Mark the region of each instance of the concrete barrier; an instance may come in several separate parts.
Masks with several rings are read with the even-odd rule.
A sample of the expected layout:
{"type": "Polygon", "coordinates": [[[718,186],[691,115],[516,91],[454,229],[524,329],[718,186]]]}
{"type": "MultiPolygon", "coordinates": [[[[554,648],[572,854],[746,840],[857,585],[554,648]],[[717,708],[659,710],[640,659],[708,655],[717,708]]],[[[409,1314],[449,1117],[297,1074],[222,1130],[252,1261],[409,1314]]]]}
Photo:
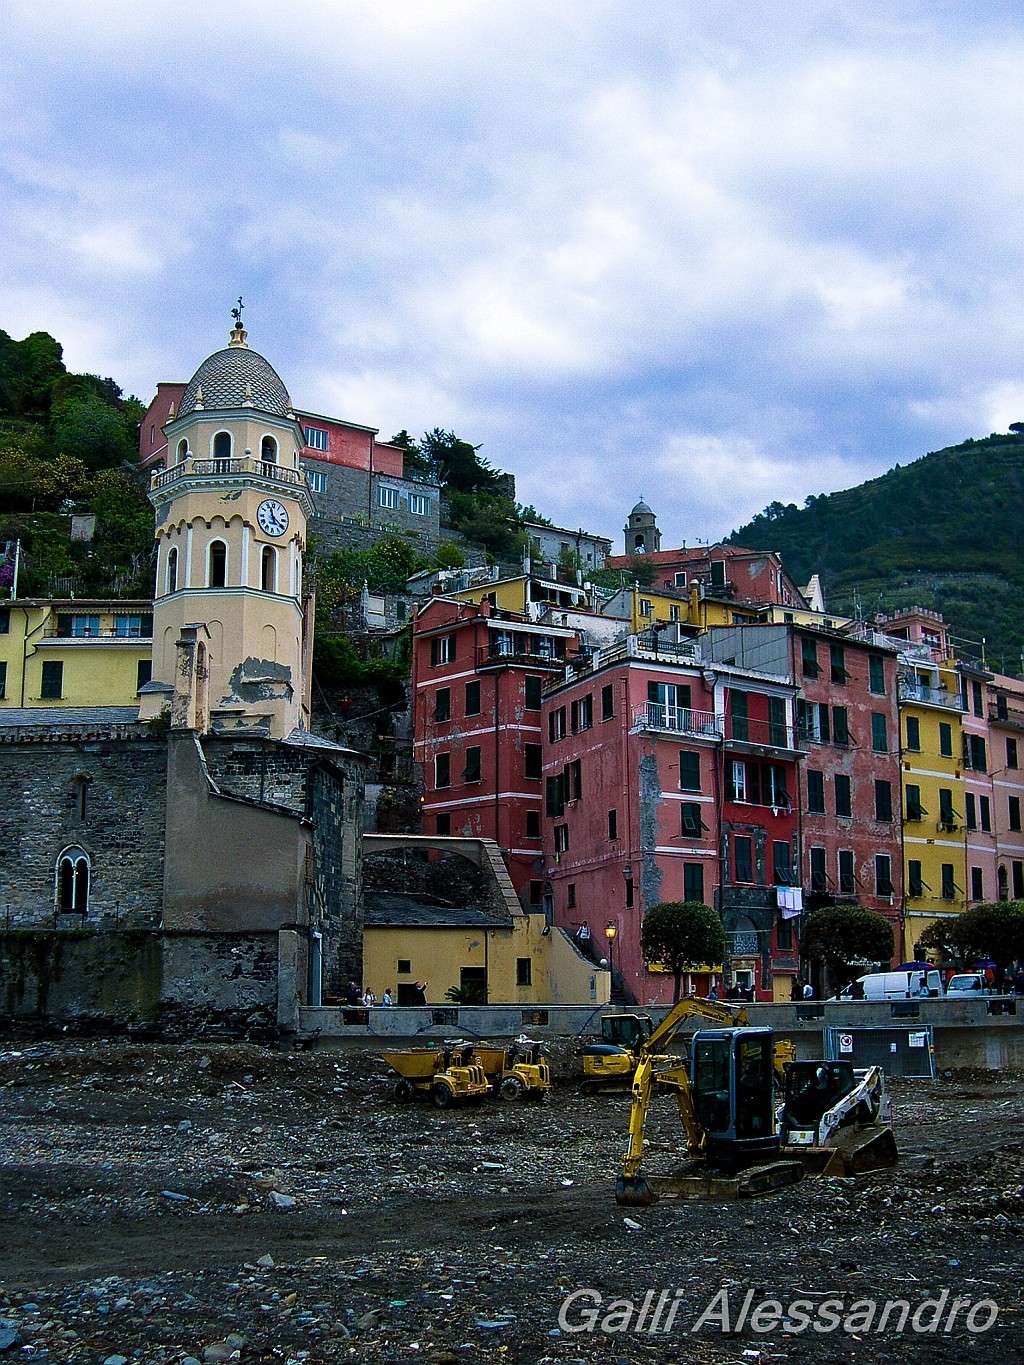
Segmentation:
{"type": "MultiPolygon", "coordinates": [[[[746,1005],[750,1024],[771,1027],[780,1038],[793,1040],[799,1058],[823,1057],[825,1028],[841,1028],[845,1030],[930,1026],[934,1031],[937,1068],[1024,1069],[1024,1002],[1008,996],[966,1000],[932,999],[897,1001],[802,1002],[746,1005]]],[[[297,1039],[318,1044],[372,1048],[384,1044],[425,1042],[450,1037],[505,1039],[524,1033],[540,1039],[585,1040],[599,1036],[601,1015],[611,1012],[641,1012],[660,1022],[668,1007],[521,1006],[496,1004],[484,1006],[375,1007],[371,1009],[336,1007],[299,1007],[297,1039]]],[[[696,1018],[685,1025],[686,1033],[708,1025],[696,1018]]]]}

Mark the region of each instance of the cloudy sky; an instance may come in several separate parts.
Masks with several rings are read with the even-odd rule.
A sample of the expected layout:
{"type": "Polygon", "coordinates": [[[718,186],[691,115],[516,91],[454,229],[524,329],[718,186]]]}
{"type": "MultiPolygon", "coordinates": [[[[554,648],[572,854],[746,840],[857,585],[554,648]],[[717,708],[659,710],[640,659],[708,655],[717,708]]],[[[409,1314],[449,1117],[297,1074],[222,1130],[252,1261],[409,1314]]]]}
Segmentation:
{"type": "Polygon", "coordinates": [[[297,404],[383,429],[452,427],[517,476],[519,495],[559,521],[619,536],[625,511],[641,492],[655,506],[670,543],[723,534],[767,503],[849,485],[926,451],[1024,418],[1024,19],[1015,3],[689,3],[685,0],[251,0],[235,5],[158,0],[5,0],[0,17],[0,326],[15,336],[43,328],[61,339],[71,368],[107,373],[145,399],[159,379],[183,379],[226,338],[231,303],[243,293],[251,342],[277,365],[297,404]]]}

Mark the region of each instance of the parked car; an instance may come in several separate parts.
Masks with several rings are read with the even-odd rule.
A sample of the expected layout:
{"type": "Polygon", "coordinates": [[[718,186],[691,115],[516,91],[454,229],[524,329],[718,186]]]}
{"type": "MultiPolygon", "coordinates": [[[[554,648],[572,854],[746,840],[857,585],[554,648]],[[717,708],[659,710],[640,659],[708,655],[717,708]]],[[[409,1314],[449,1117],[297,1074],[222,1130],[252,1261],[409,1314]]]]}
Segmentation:
{"type": "Polygon", "coordinates": [[[832,999],[845,1001],[854,999],[883,1000],[911,999],[928,997],[939,998],[943,993],[941,973],[936,969],[913,969],[887,972],[870,973],[859,978],[832,999]]]}
{"type": "Polygon", "coordinates": [[[946,987],[947,995],[954,996],[987,995],[991,993],[991,989],[988,984],[983,973],[973,972],[953,975],[949,980],[946,987]]]}

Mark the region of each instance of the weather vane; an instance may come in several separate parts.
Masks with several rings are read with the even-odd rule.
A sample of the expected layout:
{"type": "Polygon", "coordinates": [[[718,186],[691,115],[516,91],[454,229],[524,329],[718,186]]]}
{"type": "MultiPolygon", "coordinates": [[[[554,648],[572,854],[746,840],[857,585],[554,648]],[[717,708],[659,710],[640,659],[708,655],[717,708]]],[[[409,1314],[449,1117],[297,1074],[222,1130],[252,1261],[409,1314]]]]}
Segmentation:
{"type": "Polygon", "coordinates": [[[238,327],[242,327],[242,314],[244,306],[242,296],[238,296],[237,305],[231,311],[231,315],[238,327]]]}

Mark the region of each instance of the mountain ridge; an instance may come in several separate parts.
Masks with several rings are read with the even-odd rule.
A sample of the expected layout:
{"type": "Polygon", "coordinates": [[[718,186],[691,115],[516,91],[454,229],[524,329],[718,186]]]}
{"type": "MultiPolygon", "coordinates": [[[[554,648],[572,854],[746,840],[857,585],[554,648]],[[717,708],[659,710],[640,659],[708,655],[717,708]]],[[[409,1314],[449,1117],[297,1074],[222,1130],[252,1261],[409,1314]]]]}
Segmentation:
{"type": "Polygon", "coordinates": [[[868,615],[917,604],[943,612],[964,652],[984,656],[989,667],[1008,672],[1020,671],[1024,637],[1024,561],[1021,554],[1021,523],[1024,516],[1024,440],[1019,435],[994,433],[986,438],[971,438],[893,468],[849,489],[808,497],[803,508],[775,501],[728,537],[727,543],[780,551],[792,577],[805,583],[813,572],[820,573],[828,607],[837,613],[868,615]]]}

